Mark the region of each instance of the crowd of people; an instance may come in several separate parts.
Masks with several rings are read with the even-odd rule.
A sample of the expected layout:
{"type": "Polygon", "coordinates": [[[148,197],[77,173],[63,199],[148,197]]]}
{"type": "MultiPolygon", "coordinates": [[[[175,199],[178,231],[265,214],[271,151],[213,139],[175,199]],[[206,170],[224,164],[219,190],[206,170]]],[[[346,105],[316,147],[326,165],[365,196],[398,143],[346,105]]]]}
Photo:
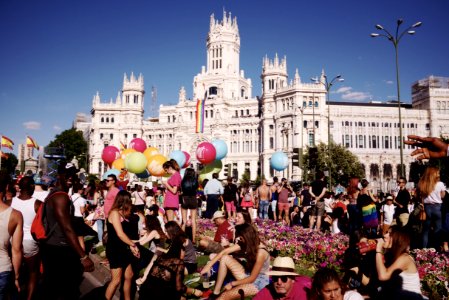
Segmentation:
{"type": "MultiPolygon", "coordinates": [[[[104,288],[103,295],[105,299],[112,299],[119,288],[122,300],[134,299],[137,295],[142,299],[243,299],[248,296],[258,300],[283,299],[378,299],[382,298],[423,299],[417,267],[408,252],[412,249],[432,246],[445,253],[449,253],[449,202],[444,183],[440,181],[439,168],[427,167],[416,188],[410,188],[405,177],[399,177],[397,188],[385,194],[373,194],[367,179],[352,178],[347,185],[328,189],[324,172],[317,172],[316,180],[295,190],[286,178],[274,178],[270,185],[264,178],[259,186],[253,186],[247,181],[238,185],[231,177],[221,182],[216,172],[211,179],[200,182],[194,169],[187,168],[183,177],[175,160],[169,160],[162,166],[168,175],[159,185],[152,188],[140,185],[123,187],[113,173],[101,181],[82,182],[73,168],[60,167],[56,181],[49,186],[38,176],[26,176],[17,181],[2,173],[0,179],[0,299],[79,299],[83,272],[92,272],[95,266],[89,255],[104,246],[107,258],[102,262],[109,267],[111,279],[104,288]],[[343,277],[333,269],[320,268],[312,278],[297,274],[293,259],[289,257],[276,257],[270,267],[272,256],[259,233],[255,219],[271,219],[280,226],[302,226],[312,231],[328,231],[334,234],[347,234],[351,238],[343,262],[343,277]],[[214,238],[198,234],[197,221],[200,217],[209,219],[217,226],[214,238]],[[35,233],[37,215],[45,226],[45,238],[37,239],[35,233]],[[188,274],[203,282],[202,288],[193,288],[186,284],[185,278],[188,274]],[[199,270],[198,255],[208,255],[208,262],[199,270]]],[[[447,145],[438,139],[412,136],[408,143],[420,147],[414,153],[419,159],[447,157],[447,145]]]]}

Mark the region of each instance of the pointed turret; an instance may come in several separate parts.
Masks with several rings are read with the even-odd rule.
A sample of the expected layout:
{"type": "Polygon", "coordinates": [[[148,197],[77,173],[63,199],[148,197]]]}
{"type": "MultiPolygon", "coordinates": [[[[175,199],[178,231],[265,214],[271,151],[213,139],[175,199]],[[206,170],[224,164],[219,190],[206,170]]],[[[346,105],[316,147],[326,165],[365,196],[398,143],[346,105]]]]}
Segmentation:
{"type": "Polygon", "coordinates": [[[323,67],[321,74],[320,79],[320,80],[321,83],[325,83],[326,79],[325,76],[326,78],[325,72],[323,67]]]}
{"type": "Polygon", "coordinates": [[[299,84],[301,81],[299,74],[298,68],[296,68],[296,70],[294,78],[294,84],[299,84]]]}
{"type": "Polygon", "coordinates": [[[116,98],[116,104],[121,105],[122,104],[121,101],[121,93],[119,90],[116,98]]]}

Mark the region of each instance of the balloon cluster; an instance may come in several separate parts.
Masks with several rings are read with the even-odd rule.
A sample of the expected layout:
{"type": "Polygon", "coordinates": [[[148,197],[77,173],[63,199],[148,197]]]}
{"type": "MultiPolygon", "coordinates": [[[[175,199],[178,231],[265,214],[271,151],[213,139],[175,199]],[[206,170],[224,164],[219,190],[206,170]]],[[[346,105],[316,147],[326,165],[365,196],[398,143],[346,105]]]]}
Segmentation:
{"type": "MultiPolygon", "coordinates": [[[[103,161],[111,167],[102,177],[106,179],[109,174],[113,174],[118,177],[123,169],[125,169],[143,179],[152,176],[162,176],[166,175],[162,165],[169,159],[174,159],[182,169],[189,167],[191,158],[190,154],[181,150],[175,150],[170,153],[168,158],[159,153],[158,149],[152,147],[148,147],[143,139],[135,138],[130,143],[128,148],[121,151],[116,146],[108,146],[103,149],[102,156],[103,161]]],[[[199,145],[196,152],[196,156],[199,162],[206,166],[199,176],[207,177],[211,177],[212,173],[219,172],[222,168],[221,159],[227,155],[227,146],[225,142],[221,140],[216,140],[211,143],[204,142],[199,145]]]]}
{"type": "Polygon", "coordinates": [[[151,175],[156,176],[163,176],[165,172],[162,165],[167,161],[166,157],[159,153],[158,149],[151,147],[147,147],[146,143],[143,139],[135,138],[130,143],[128,148],[121,151],[116,146],[108,146],[103,149],[102,156],[103,161],[111,167],[108,171],[104,173],[103,178],[106,178],[109,174],[113,174],[118,177],[123,169],[127,169],[129,172],[134,173],[140,178],[147,178],[151,175]]]}

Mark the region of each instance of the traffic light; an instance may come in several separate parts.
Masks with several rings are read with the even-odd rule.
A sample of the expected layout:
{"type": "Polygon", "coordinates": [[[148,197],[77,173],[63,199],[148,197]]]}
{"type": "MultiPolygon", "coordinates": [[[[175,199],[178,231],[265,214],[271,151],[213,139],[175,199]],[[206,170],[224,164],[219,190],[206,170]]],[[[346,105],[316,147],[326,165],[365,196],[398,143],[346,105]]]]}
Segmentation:
{"type": "Polygon", "coordinates": [[[224,171],[224,175],[226,178],[230,176],[231,176],[231,164],[227,164],[224,171]]]}
{"type": "Polygon", "coordinates": [[[302,154],[302,149],[300,148],[293,148],[292,163],[293,166],[296,166],[300,168],[302,167],[302,159],[303,161],[302,154]]]}
{"type": "Polygon", "coordinates": [[[317,165],[318,155],[318,149],[315,147],[310,147],[309,150],[309,169],[315,169],[317,165]]]}

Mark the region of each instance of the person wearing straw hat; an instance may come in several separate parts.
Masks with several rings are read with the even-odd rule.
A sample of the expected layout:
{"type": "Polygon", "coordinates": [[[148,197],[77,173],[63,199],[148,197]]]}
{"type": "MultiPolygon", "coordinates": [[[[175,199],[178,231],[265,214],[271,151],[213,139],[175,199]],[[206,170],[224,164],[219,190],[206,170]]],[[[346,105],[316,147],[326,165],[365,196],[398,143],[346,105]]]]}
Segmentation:
{"type": "Polygon", "coordinates": [[[311,278],[305,276],[301,276],[295,272],[295,265],[293,259],[289,257],[278,257],[274,260],[272,268],[268,273],[272,280],[270,284],[260,291],[258,293],[252,300],[293,300],[308,299],[308,294],[311,288],[311,278]]]}

